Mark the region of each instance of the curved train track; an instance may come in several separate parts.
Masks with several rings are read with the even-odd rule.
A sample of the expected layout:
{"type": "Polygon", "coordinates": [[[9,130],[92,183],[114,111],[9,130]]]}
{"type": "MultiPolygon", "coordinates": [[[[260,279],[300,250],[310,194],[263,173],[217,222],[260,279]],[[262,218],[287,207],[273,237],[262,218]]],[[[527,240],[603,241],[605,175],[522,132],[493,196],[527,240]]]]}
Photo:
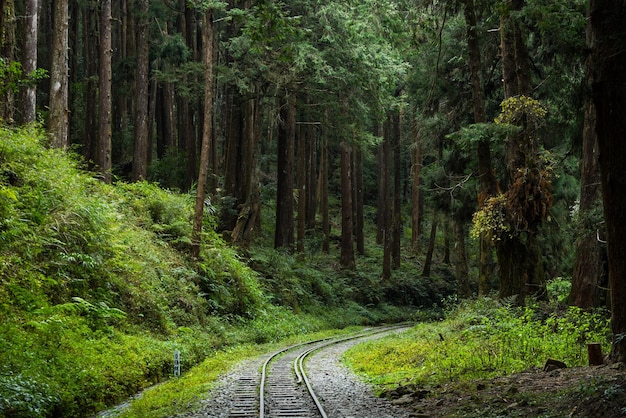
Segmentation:
{"type": "Polygon", "coordinates": [[[378,334],[395,331],[408,325],[401,325],[374,329],[364,333],[343,338],[329,339],[313,341],[288,347],[272,354],[266,358],[260,370],[249,370],[238,379],[233,396],[233,402],[228,417],[233,418],[255,417],[264,418],[329,418],[322,404],[309,380],[304,366],[304,362],[307,356],[316,351],[335,344],[357,339],[365,338],[378,334]]]}

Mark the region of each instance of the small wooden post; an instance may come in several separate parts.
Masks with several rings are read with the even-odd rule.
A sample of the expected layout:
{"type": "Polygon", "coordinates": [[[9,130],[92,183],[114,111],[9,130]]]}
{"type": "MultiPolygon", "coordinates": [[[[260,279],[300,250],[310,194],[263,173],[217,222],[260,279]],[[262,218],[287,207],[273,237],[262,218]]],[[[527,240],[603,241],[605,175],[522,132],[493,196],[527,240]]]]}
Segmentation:
{"type": "Polygon", "coordinates": [[[595,366],[604,364],[603,358],[601,344],[599,343],[587,343],[588,355],[588,360],[589,366],[595,366]]]}

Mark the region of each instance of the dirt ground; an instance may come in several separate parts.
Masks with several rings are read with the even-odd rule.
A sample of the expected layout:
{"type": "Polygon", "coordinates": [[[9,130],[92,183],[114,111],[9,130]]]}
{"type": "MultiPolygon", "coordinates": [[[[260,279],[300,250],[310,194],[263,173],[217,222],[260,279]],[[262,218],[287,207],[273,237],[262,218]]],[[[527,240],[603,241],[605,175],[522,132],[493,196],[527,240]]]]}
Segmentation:
{"type": "Polygon", "coordinates": [[[452,383],[431,388],[422,388],[406,385],[380,395],[390,398],[396,403],[412,407],[415,411],[410,417],[579,417],[592,418],[596,417],[609,418],[626,416],[626,366],[622,363],[610,365],[558,369],[550,371],[531,370],[509,376],[463,383],[452,383]]]}

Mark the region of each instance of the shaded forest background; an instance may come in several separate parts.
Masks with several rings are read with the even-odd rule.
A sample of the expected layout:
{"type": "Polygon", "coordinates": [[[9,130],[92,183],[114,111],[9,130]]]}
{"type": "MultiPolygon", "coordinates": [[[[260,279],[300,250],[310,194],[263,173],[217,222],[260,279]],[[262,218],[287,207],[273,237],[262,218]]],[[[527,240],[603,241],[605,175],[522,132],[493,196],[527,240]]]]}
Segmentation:
{"type": "MultiPolygon", "coordinates": [[[[621,83],[622,40],[602,28],[621,28],[616,17],[625,14],[619,2],[524,0],[277,1],[147,0],[0,0],[0,112],[5,138],[0,148],[3,246],[2,292],[8,297],[4,312],[9,318],[15,308],[39,316],[35,304],[67,306],[100,319],[121,316],[135,298],[96,280],[90,268],[115,258],[115,245],[103,256],[69,232],[72,220],[45,205],[45,186],[29,183],[13,139],[24,135],[39,138],[42,128],[54,162],[58,151],[73,157],[103,185],[80,186],[107,195],[139,196],[135,203],[150,212],[149,230],[184,258],[183,280],[201,289],[206,302],[180,302],[182,311],[248,317],[262,305],[254,283],[224,278],[239,269],[239,261],[222,271],[214,264],[216,246],[259,271],[273,292],[273,303],[298,311],[308,296],[333,306],[349,300],[368,307],[389,304],[411,308],[438,305],[442,299],[494,295],[516,305],[547,299],[549,286],[562,286],[568,303],[583,308],[614,307],[621,294],[620,239],[620,156],[619,97],[611,95],[621,83]],[[38,213],[28,222],[48,226],[56,241],[36,243],[42,247],[23,254],[22,232],[15,232],[20,211],[37,203],[38,213]],[[294,260],[312,266],[321,259],[332,270],[333,286],[307,269],[307,289],[283,285],[286,276],[277,267],[294,260]],[[38,262],[54,255],[36,270],[43,276],[22,283],[9,272],[29,260],[38,262]],[[48,295],[33,304],[20,292],[41,289],[48,295]],[[141,203],[157,195],[167,203],[159,207],[141,203]],[[73,250],[51,251],[56,246],[71,245],[73,250]],[[179,219],[180,213],[193,213],[189,220],[179,219]]],[[[618,344],[623,340],[626,316],[613,309],[613,330],[618,344]]],[[[166,335],[178,321],[158,316],[149,321],[166,335]]],[[[73,205],[82,220],[97,215],[73,205]]],[[[153,311],[135,306],[135,315],[153,311]]]]}
{"type": "Polygon", "coordinates": [[[606,296],[594,283],[602,279],[602,231],[597,165],[592,132],[585,135],[586,79],[585,2],[506,1],[502,2],[371,1],[355,2],[250,2],[153,1],[3,2],[3,121],[16,123],[38,120],[47,125],[52,145],[79,153],[104,182],[148,180],[183,193],[199,186],[202,204],[220,212],[217,230],[231,242],[246,248],[268,222],[274,226],[274,245],[306,254],[306,234],[316,233],[324,252],[339,232],[340,265],[350,269],[355,267],[355,254],[364,255],[364,229],[375,223],[377,243],[384,247],[381,274],[388,281],[405,257],[423,257],[423,275],[429,275],[436,236],[443,236],[444,263],[453,265],[460,295],[485,294],[498,287],[501,296],[545,295],[546,279],[574,276],[572,302],[585,307],[600,305],[606,296]],[[328,203],[343,207],[340,225],[330,225],[328,203]],[[262,211],[268,203],[276,209],[269,216],[262,211]]]}

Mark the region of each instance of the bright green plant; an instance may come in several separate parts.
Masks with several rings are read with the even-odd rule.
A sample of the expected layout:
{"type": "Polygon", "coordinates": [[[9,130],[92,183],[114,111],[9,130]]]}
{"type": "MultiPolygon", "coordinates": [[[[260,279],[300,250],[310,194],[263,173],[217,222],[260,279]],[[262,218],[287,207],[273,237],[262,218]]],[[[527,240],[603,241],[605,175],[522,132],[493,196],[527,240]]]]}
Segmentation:
{"type": "Polygon", "coordinates": [[[534,367],[542,367],[547,358],[561,359],[569,366],[586,364],[586,342],[602,342],[605,351],[608,347],[610,334],[607,316],[602,313],[589,313],[573,307],[564,312],[550,313],[545,320],[538,308],[505,306],[486,300],[480,300],[471,304],[466,303],[448,314],[445,321],[438,323],[423,323],[401,336],[396,336],[358,346],[347,352],[346,360],[355,370],[366,375],[375,383],[390,386],[411,382],[423,385],[434,385],[453,380],[468,380],[507,374],[534,367]]]}

